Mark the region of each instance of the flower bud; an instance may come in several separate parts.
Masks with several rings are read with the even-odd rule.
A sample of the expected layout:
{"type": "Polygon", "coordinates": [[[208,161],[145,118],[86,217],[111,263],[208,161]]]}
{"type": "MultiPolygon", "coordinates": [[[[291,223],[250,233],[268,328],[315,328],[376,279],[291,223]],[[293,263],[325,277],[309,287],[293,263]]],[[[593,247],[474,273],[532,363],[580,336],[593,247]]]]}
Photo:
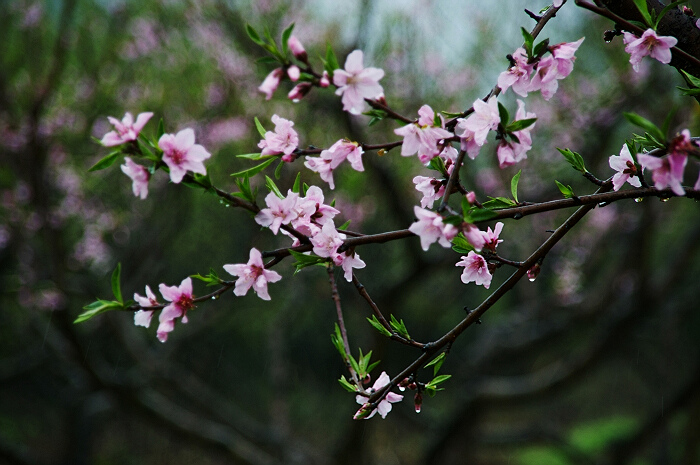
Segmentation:
{"type": "Polygon", "coordinates": [[[330,85],[330,81],[328,73],[325,69],[319,81],[319,86],[323,88],[325,88],[329,86],[330,85]]]}
{"type": "Polygon", "coordinates": [[[476,201],[476,195],[474,191],[471,191],[466,194],[466,197],[470,205],[473,205],[476,201]]]}
{"type": "Polygon", "coordinates": [[[303,46],[299,40],[295,36],[291,36],[288,41],[288,46],[291,51],[296,58],[306,64],[308,60],[308,56],[303,46]]]}
{"type": "Polygon", "coordinates": [[[287,74],[290,80],[294,82],[295,82],[299,79],[300,75],[300,68],[295,65],[291,65],[287,70],[287,74]]]}
{"type": "Polygon", "coordinates": [[[421,411],[423,398],[421,392],[416,392],[415,396],[414,397],[414,405],[416,413],[420,413],[421,411]]]}
{"type": "Polygon", "coordinates": [[[541,268],[539,264],[534,264],[527,272],[527,274],[529,281],[534,282],[538,276],[540,272],[541,268]]]}
{"type": "Polygon", "coordinates": [[[270,100],[273,94],[279,85],[284,72],[283,68],[277,68],[270,73],[269,73],[263,82],[258,88],[259,91],[266,94],[266,100],[270,100]]]}
{"type": "Polygon", "coordinates": [[[295,103],[300,101],[312,88],[312,84],[308,82],[302,82],[298,84],[289,92],[288,97],[290,99],[295,103]]]}

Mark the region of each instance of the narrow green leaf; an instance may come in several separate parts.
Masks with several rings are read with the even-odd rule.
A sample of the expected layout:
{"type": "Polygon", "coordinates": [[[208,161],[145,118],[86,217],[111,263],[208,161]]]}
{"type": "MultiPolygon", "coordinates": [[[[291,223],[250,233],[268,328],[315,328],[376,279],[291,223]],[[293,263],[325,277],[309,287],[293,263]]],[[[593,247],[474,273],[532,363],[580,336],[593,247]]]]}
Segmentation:
{"type": "Polygon", "coordinates": [[[694,76],[683,70],[681,70],[682,73],[685,77],[690,83],[692,85],[695,87],[700,87],[700,78],[694,76]]]}
{"type": "Polygon", "coordinates": [[[505,106],[498,102],[498,106],[500,121],[503,126],[504,126],[508,125],[509,119],[509,114],[505,106]]]}
{"type": "Polygon", "coordinates": [[[165,132],[164,126],[164,122],[163,118],[160,118],[159,123],[157,130],[157,138],[159,141],[161,137],[165,132]]]}
{"type": "Polygon", "coordinates": [[[246,23],[245,28],[247,33],[253,42],[259,45],[264,45],[264,42],[260,37],[253,27],[246,23]]]}
{"type": "Polygon", "coordinates": [[[351,220],[347,220],[345,223],[337,228],[335,229],[340,230],[346,230],[350,224],[351,222],[351,220]]]}
{"type": "Polygon", "coordinates": [[[430,366],[434,366],[434,377],[436,376],[443,363],[446,357],[446,352],[442,352],[430,362],[424,366],[424,368],[428,368],[430,366]]]}
{"type": "Polygon", "coordinates": [[[513,200],[508,198],[502,197],[487,197],[491,200],[481,203],[483,207],[493,210],[495,210],[517,206],[517,203],[513,200]]]}
{"type": "Polygon", "coordinates": [[[232,177],[251,177],[263,170],[273,162],[276,160],[273,158],[267,160],[260,164],[248,169],[231,174],[232,177]]]}
{"type": "Polygon", "coordinates": [[[392,313],[390,320],[389,325],[400,335],[406,339],[410,340],[411,338],[407,330],[403,320],[397,320],[392,313]]]}
{"type": "Polygon", "coordinates": [[[301,186],[301,172],[299,172],[296,177],[291,191],[298,194],[300,190],[301,186]]]}
{"type": "Polygon", "coordinates": [[[629,112],[625,112],[624,115],[627,120],[633,124],[641,128],[652,136],[660,142],[665,141],[665,134],[655,124],[643,117],[637,114],[629,112]]]}
{"type": "Polygon", "coordinates": [[[326,70],[332,79],[332,75],[334,70],[340,68],[337,58],[329,42],[327,45],[325,61],[324,65],[326,70]]]}
{"type": "Polygon", "coordinates": [[[506,132],[514,132],[522,130],[532,125],[536,122],[537,118],[531,118],[527,119],[519,120],[513,122],[506,127],[506,132]]]}
{"type": "Polygon", "coordinates": [[[451,378],[452,375],[440,375],[438,376],[437,376],[426,385],[426,387],[428,386],[435,387],[447,380],[451,378]]]}
{"type": "Polygon", "coordinates": [[[274,172],[274,175],[275,179],[279,180],[281,176],[281,174],[282,168],[285,162],[282,160],[280,160],[280,161],[274,172]]]}
{"type": "Polygon", "coordinates": [[[271,192],[272,192],[281,199],[282,199],[286,198],[282,194],[279,189],[274,182],[269,176],[265,176],[266,181],[266,185],[271,192]]]}
{"type": "Polygon", "coordinates": [[[435,158],[431,159],[427,167],[430,169],[438,171],[444,176],[447,176],[447,172],[446,167],[442,158],[438,157],[433,157],[435,158]]]}
{"type": "Polygon", "coordinates": [[[638,9],[642,15],[645,21],[647,26],[653,26],[653,23],[648,9],[646,0],[633,0],[638,9]]]}
{"type": "Polygon", "coordinates": [[[536,57],[541,57],[545,54],[548,49],[549,45],[549,39],[547,38],[540,42],[534,47],[533,54],[536,57]]]}
{"type": "Polygon", "coordinates": [[[265,159],[277,157],[277,155],[266,155],[264,156],[260,153],[251,153],[249,154],[244,154],[236,155],[237,158],[241,158],[255,160],[263,160],[265,159]]]}
{"type": "Polygon", "coordinates": [[[557,149],[565,158],[572,166],[575,169],[583,173],[587,172],[582,156],[576,152],[574,152],[569,149],[565,149],[557,148],[557,149]]]}
{"type": "Polygon", "coordinates": [[[346,379],[344,375],[343,374],[339,380],[338,378],[338,382],[342,385],[341,386],[348,391],[353,393],[357,391],[356,390],[354,386],[346,379]]]}
{"type": "Polygon", "coordinates": [[[456,252],[462,254],[466,254],[469,252],[475,250],[472,244],[468,242],[464,235],[460,232],[458,235],[453,238],[452,242],[452,249],[456,252]]]}
{"type": "Polygon", "coordinates": [[[114,296],[118,302],[123,303],[123,299],[121,289],[120,279],[121,269],[121,263],[118,263],[111,277],[111,285],[114,296]]]}
{"type": "Polygon", "coordinates": [[[559,181],[555,180],[555,182],[560,191],[565,198],[570,198],[574,197],[574,194],[572,189],[571,186],[566,186],[559,182],[559,181]]]}
{"type": "Polygon", "coordinates": [[[264,127],[262,125],[257,117],[254,118],[254,119],[256,127],[258,131],[262,138],[265,138],[266,131],[264,127]]]}
{"type": "Polygon", "coordinates": [[[511,181],[511,192],[516,203],[518,203],[519,202],[518,197],[518,186],[521,173],[522,170],[519,170],[517,174],[514,175],[511,181]]]}
{"type": "Polygon", "coordinates": [[[292,33],[295,26],[295,23],[291,23],[291,25],[289,26],[283,31],[282,36],[282,41],[283,53],[286,57],[288,50],[288,41],[292,33]]]}
{"type": "Polygon", "coordinates": [[[498,213],[490,209],[486,208],[481,208],[481,209],[473,207],[470,211],[468,217],[465,217],[465,221],[472,223],[487,221],[494,218],[498,216],[498,213]]]}
{"type": "Polygon", "coordinates": [[[87,170],[90,172],[101,170],[109,167],[115,163],[117,159],[121,154],[121,151],[115,151],[101,159],[90,168],[87,170]]]}
{"type": "Polygon", "coordinates": [[[99,299],[98,300],[82,308],[87,311],[82,313],[74,320],[74,324],[77,324],[86,321],[99,314],[107,311],[112,310],[119,308],[123,308],[122,303],[114,301],[107,301],[99,299]]]}
{"type": "Polygon", "coordinates": [[[664,7],[658,15],[654,22],[653,29],[656,30],[661,19],[667,14],[670,9],[674,8],[683,3],[685,3],[689,0],[681,0],[679,1],[675,1],[671,3],[664,7]]]}
{"type": "Polygon", "coordinates": [[[378,331],[383,335],[389,337],[391,337],[391,332],[383,326],[377,318],[376,315],[372,315],[372,318],[367,317],[367,321],[378,331]]]}

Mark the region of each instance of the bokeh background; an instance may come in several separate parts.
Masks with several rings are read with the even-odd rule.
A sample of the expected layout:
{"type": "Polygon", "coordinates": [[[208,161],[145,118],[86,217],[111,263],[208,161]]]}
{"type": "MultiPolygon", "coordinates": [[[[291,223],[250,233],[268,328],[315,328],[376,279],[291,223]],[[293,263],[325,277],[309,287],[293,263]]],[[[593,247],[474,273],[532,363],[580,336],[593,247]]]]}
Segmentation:
{"type": "MultiPolygon", "coordinates": [[[[454,344],[441,372],[454,375],[417,416],[409,397],[384,420],[354,421],[355,400],[336,383],[344,368],[329,339],[335,315],[325,270],[313,267],[294,275],[289,262],[277,266],[285,279],[270,287],[272,302],[227,294],[190,312],[190,324],[177,326],[165,345],[156,341],[154,328],[134,327],[132,314],[113,312],[74,326],[82,307],[97,297],[110,297],[110,272],[121,261],[124,296],[178,283],[186,276],[246,261],[250,246],[268,250],[288,243],[259,228],[246,212],[223,206],[215,197],[169,182],[162,172],[153,177],[146,201],[133,197],[130,180],[117,167],[88,174],[87,169],[109,152],[94,141],[111,129],[105,117],[150,111],[156,115],[144,132],[153,135],[162,116],[168,133],[193,126],[199,140],[213,155],[206,167],[216,185],[234,191],[231,173],[251,165],[234,155],[255,151],[259,138],[252,119],[257,116],[269,128],[273,113],[294,121],[303,146],[327,147],[342,137],[373,143],[395,140],[392,121],[367,127],[368,118],[347,116],[332,91],[316,89],[297,105],[284,98],[292,86],[285,82],[269,102],[256,89],[272,66],[255,61],[265,55],[245,35],[245,22],[278,36],[291,22],[317,68],[329,42],[342,62],[356,47],[365,51],[365,64],[386,70],[382,84],[390,104],[409,116],[427,102],[436,110],[460,111],[488,92],[522,40],[519,30],[534,26],[522,9],[539,10],[545,2],[358,1],[354,2],[199,1],[19,0],[1,2],[0,24],[0,463],[17,464],[350,464],[700,464],[700,315],[699,311],[700,227],[698,203],[686,199],[626,201],[596,209],[548,255],[538,280],[519,284],[454,344]]],[[[509,194],[511,177],[521,168],[520,200],[539,201],[560,197],[554,178],[585,194],[595,189],[566,164],[554,147],[577,150],[600,178],[612,175],[606,161],[634,131],[621,112],[634,110],[660,125],[671,112],[671,129],[700,133],[698,104],[675,91],[683,83],[673,69],[645,60],[639,73],[633,73],[619,37],[607,45],[601,35],[613,25],[568,3],[541,35],[556,43],[585,38],[573,72],[549,103],[531,94],[525,106],[538,115],[533,149],[519,166],[499,171],[492,140],[464,170],[464,183],[481,197],[509,194]]],[[[456,253],[435,247],[425,254],[417,238],[357,249],[368,266],[356,274],[383,311],[403,319],[414,338],[435,341],[489,294],[484,288],[460,283],[456,253]]],[[[307,183],[321,185],[354,230],[371,233],[408,228],[420,196],[410,179],[429,171],[394,151],[382,157],[366,153],[364,174],[340,168],[333,192],[299,162],[284,168],[278,186],[289,189],[298,169],[307,183]]],[[[397,373],[418,354],[384,339],[365,322],[371,310],[338,273],[340,293],[354,351],[361,347],[383,361],[375,372],[397,373]]],[[[516,261],[527,257],[571,211],[562,211],[506,222],[500,253],[516,261]]],[[[685,183],[694,183],[698,165],[691,162],[685,183]]],[[[497,271],[493,286],[504,281],[508,270],[497,271]]],[[[502,101],[515,110],[511,92],[502,101]]],[[[209,291],[196,281],[195,294],[209,291]]]]}

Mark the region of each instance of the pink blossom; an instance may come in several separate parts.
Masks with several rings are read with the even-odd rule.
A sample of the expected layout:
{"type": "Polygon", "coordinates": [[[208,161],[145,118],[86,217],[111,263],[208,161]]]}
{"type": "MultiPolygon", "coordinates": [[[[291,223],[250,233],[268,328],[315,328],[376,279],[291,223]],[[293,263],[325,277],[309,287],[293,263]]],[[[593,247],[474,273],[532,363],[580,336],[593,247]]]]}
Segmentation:
{"type": "Polygon", "coordinates": [[[263,262],[261,253],[255,248],[251,248],[249,256],[249,260],[247,264],[240,264],[224,265],[223,268],[230,274],[238,277],[235,284],[234,293],[237,296],[243,296],[247,294],[248,290],[252,287],[256,294],[263,300],[271,300],[268,293],[267,284],[276,282],[282,279],[282,276],[273,270],[266,270],[263,262]]]}
{"type": "Polygon", "coordinates": [[[304,198],[299,198],[295,207],[298,216],[292,220],[292,226],[306,236],[313,236],[327,223],[333,223],[333,218],[340,212],[329,205],[324,204],[324,196],[322,190],[316,186],[310,186],[304,198]]]}
{"type": "Polygon", "coordinates": [[[271,192],[266,196],[265,200],[267,208],[260,210],[255,217],[255,221],[262,226],[267,227],[276,235],[282,225],[288,224],[297,218],[298,214],[295,209],[299,195],[289,190],[286,198],[280,199],[275,193],[271,192]]]}
{"type": "Polygon", "coordinates": [[[262,84],[258,88],[258,90],[266,95],[266,100],[270,100],[272,96],[278,87],[284,74],[283,68],[277,68],[270,72],[264,80],[262,84]]]}
{"type": "Polygon", "coordinates": [[[333,158],[324,149],[319,157],[311,157],[307,156],[304,165],[312,171],[319,173],[322,180],[328,183],[330,188],[334,190],[333,167],[332,169],[333,158]]]}
{"type": "Polygon", "coordinates": [[[485,247],[495,252],[496,247],[504,240],[498,239],[504,225],[502,222],[497,222],[493,231],[489,226],[486,232],[481,232],[484,236],[485,242],[484,247],[485,247]]]}
{"type": "Polygon", "coordinates": [[[456,235],[458,231],[454,225],[443,223],[442,217],[437,213],[415,206],[414,212],[418,220],[409,227],[409,230],[420,237],[422,249],[426,252],[430,245],[436,241],[445,248],[452,246],[450,242],[456,235]]]}
{"type": "Polygon", "coordinates": [[[171,134],[163,134],[158,143],[159,147],[163,152],[163,160],[170,169],[170,178],[173,183],[180,183],[188,170],[205,176],[206,172],[203,161],[211,157],[211,155],[203,146],[195,143],[195,136],[194,131],[190,128],[186,128],[175,135],[171,134]]]}
{"type": "Polygon", "coordinates": [[[148,182],[151,175],[145,167],[132,161],[129,157],[125,157],[125,164],[121,166],[121,171],[132,179],[132,189],[135,196],[145,199],[148,193],[148,182]]]}
{"type": "Polygon", "coordinates": [[[297,132],[293,128],[294,124],[292,121],[282,118],[275,114],[271,119],[275,126],[275,132],[267,131],[264,138],[259,142],[258,147],[262,149],[262,156],[284,154],[282,159],[286,161],[292,161],[289,159],[285,160],[285,156],[289,157],[297,148],[299,141],[297,132]]]}
{"type": "Polygon", "coordinates": [[[474,112],[464,121],[463,128],[473,132],[474,134],[474,140],[477,145],[482,146],[485,142],[489,131],[497,129],[500,122],[500,118],[497,98],[491,97],[487,103],[478,98],[473,104],[474,112]]]}
{"type": "Polygon", "coordinates": [[[439,154],[441,150],[438,145],[439,141],[452,137],[453,134],[444,129],[444,119],[439,114],[440,126],[435,126],[435,113],[430,106],[424,105],[418,111],[419,117],[418,122],[409,124],[403,127],[394,130],[395,134],[405,137],[404,138],[401,151],[401,156],[410,156],[417,153],[419,158],[422,163],[426,163],[439,154]]]}
{"type": "Polygon", "coordinates": [[[685,192],[682,186],[683,176],[684,170],[687,163],[687,155],[682,154],[670,154],[664,158],[660,158],[645,154],[637,154],[638,163],[644,168],[652,170],[653,174],[652,177],[655,183],[655,188],[660,190],[669,186],[675,194],[679,196],[684,196],[685,192]]]}
{"type": "Polygon", "coordinates": [[[109,122],[115,127],[115,131],[110,131],[102,138],[101,142],[103,146],[110,147],[120,145],[127,142],[137,140],[138,136],[140,132],[153,115],[152,112],[139,113],[135,122],[131,113],[127,112],[121,122],[112,116],[108,117],[109,122]]]}
{"type": "Polygon", "coordinates": [[[183,280],[179,286],[167,286],[161,282],[159,289],[164,299],[171,302],[161,312],[159,318],[159,326],[157,330],[157,337],[161,342],[165,342],[168,337],[168,333],[173,331],[175,318],[181,317],[182,323],[187,323],[187,311],[194,307],[191,277],[183,280]]]}
{"type": "Polygon", "coordinates": [[[623,32],[623,42],[626,44],[625,51],[631,55],[630,60],[634,70],[638,72],[642,58],[648,55],[662,63],[666,64],[670,62],[672,57],[671,48],[676,45],[678,41],[675,37],[667,36],[658,36],[654,30],[649,27],[640,38],[628,32],[623,32]]]}
{"type": "MultiPolygon", "coordinates": [[[[374,416],[378,411],[383,420],[392,409],[392,403],[400,402],[403,398],[403,396],[389,391],[386,395],[374,410],[368,415],[364,417],[365,410],[369,408],[369,406],[366,401],[367,397],[360,395],[356,395],[356,402],[362,406],[355,415],[355,419],[360,418],[368,419],[374,416]]],[[[390,383],[390,379],[386,372],[382,372],[373,385],[368,391],[369,395],[370,395],[378,391],[390,383]]]]}
{"type": "Polygon", "coordinates": [[[337,250],[343,243],[344,236],[339,233],[332,222],[328,222],[323,225],[322,229],[309,239],[313,246],[313,252],[320,257],[333,257],[337,252],[337,250]]]}
{"type": "Polygon", "coordinates": [[[576,59],[575,54],[585,38],[582,38],[577,41],[568,43],[562,43],[551,46],[549,48],[554,60],[552,70],[555,74],[556,79],[560,80],[566,78],[573,70],[574,62],[576,59]]]}
{"type": "Polygon", "coordinates": [[[498,81],[498,85],[504,93],[511,86],[513,91],[522,97],[526,97],[528,93],[530,82],[530,76],[534,68],[534,64],[527,64],[528,59],[526,52],[521,46],[511,55],[513,59],[514,65],[499,75],[498,81]]]}
{"type": "Polygon", "coordinates": [[[301,73],[299,67],[295,65],[292,65],[287,68],[287,74],[289,78],[292,82],[296,82],[299,78],[301,73]]]}
{"type": "MultiPolygon", "coordinates": [[[[534,122],[533,124],[519,131],[513,133],[517,138],[519,142],[514,140],[508,141],[506,137],[500,140],[497,149],[497,154],[499,161],[499,167],[502,169],[517,163],[527,158],[526,152],[532,148],[532,140],[530,132],[534,127],[534,122]]],[[[527,119],[534,119],[536,115],[530,112],[526,112],[523,101],[518,99],[518,109],[515,116],[515,121],[519,121],[527,119]]]]}
{"type": "Polygon", "coordinates": [[[698,147],[695,142],[691,139],[690,133],[688,129],[684,129],[681,133],[676,135],[670,142],[668,146],[668,153],[678,155],[686,155],[692,153],[698,153],[698,147]]]}
{"type": "Polygon", "coordinates": [[[305,49],[299,40],[296,36],[291,36],[288,40],[287,44],[288,44],[289,49],[296,58],[302,62],[306,63],[308,59],[307,53],[305,49]]]}
{"type": "Polygon", "coordinates": [[[338,88],[336,92],[337,95],[342,95],[343,109],[353,114],[360,114],[365,107],[364,98],[375,98],[384,92],[378,81],[384,76],[384,70],[377,68],[364,68],[363,63],[363,52],[359,50],[355,50],[349,54],[346,60],[344,70],[340,69],[335,70],[333,76],[333,82],[338,88]]]}
{"type": "Polygon", "coordinates": [[[422,176],[415,176],[412,183],[416,184],[416,189],[423,194],[423,198],[421,200],[421,207],[426,208],[432,207],[434,201],[440,198],[444,195],[445,187],[445,183],[434,178],[422,176]]]}
{"type": "Polygon", "coordinates": [[[343,253],[334,255],[333,259],[335,266],[341,266],[344,271],[344,277],[347,282],[352,282],[353,269],[360,269],[365,268],[366,265],[364,261],[360,259],[359,254],[354,251],[347,251],[343,253]]]}
{"type": "Polygon", "coordinates": [[[331,167],[334,169],[343,161],[347,159],[350,163],[352,168],[360,172],[364,171],[362,160],[363,150],[357,142],[353,142],[345,139],[341,139],[328,149],[328,156],[331,161],[331,167]]]}
{"type": "Polygon", "coordinates": [[[460,138],[461,150],[464,150],[471,159],[475,159],[479,152],[482,145],[486,143],[485,139],[482,144],[478,144],[474,138],[475,134],[474,131],[467,129],[466,124],[467,119],[459,118],[455,130],[455,134],[460,138]]]}
{"type": "MultiPolygon", "coordinates": [[[[159,305],[159,303],[148,285],[145,286],[146,293],[146,297],[141,296],[137,293],[134,294],[134,300],[142,307],[150,307],[159,305]]],[[[153,313],[153,310],[138,310],[134,315],[134,325],[149,328],[153,313]]]]}
{"type": "Polygon", "coordinates": [[[545,100],[550,100],[558,88],[558,81],[567,77],[573,71],[573,64],[576,58],[574,54],[580,46],[584,39],[582,38],[577,41],[569,43],[562,43],[549,47],[551,54],[540,59],[537,65],[536,71],[530,83],[529,91],[535,91],[539,90],[545,100]]]}
{"type": "Polygon", "coordinates": [[[330,84],[330,79],[327,71],[325,69],[319,81],[319,85],[320,87],[325,88],[329,86],[330,84]]]}
{"type": "Polygon", "coordinates": [[[641,183],[639,178],[637,175],[637,168],[626,143],[624,144],[618,156],[613,155],[609,157],[609,166],[618,172],[614,175],[612,180],[614,191],[618,191],[622,187],[625,182],[630,182],[628,183],[635,187],[640,187],[641,183]]]}
{"type": "Polygon", "coordinates": [[[462,260],[458,261],[455,266],[464,266],[465,268],[461,276],[462,282],[466,284],[470,282],[475,282],[476,285],[483,285],[487,290],[490,286],[492,277],[488,269],[488,265],[483,257],[471,250],[466,257],[462,256],[462,260]]]}

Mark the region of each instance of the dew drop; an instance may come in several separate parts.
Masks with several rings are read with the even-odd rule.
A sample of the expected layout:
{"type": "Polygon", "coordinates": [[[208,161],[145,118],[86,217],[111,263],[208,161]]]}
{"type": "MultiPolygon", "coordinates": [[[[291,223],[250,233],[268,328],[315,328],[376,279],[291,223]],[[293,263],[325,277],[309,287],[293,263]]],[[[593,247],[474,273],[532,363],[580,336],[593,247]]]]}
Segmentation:
{"type": "Polygon", "coordinates": [[[643,198],[639,197],[638,197],[633,200],[637,203],[641,203],[643,200],[643,198]]]}
{"type": "Polygon", "coordinates": [[[669,201],[671,199],[669,198],[665,197],[667,198],[660,198],[660,201],[664,203],[669,201]]]}

